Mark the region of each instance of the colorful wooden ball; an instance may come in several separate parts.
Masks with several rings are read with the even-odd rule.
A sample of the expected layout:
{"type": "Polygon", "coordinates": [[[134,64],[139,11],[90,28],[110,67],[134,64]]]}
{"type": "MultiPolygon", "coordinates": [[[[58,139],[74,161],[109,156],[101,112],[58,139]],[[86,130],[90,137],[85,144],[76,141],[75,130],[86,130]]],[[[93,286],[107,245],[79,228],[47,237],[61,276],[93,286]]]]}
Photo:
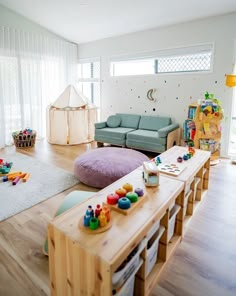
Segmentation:
{"type": "Polygon", "coordinates": [[[183,160],[185,160],[185,161],[189,159],[188,155],[186,154],[184,155],[183,156],[183,160]]]}
{"type": "Polygon", "coordinates": [[[129,199],[125,197],[123,197],[119,199],[118,203],[118,207],[121,209],[127,209],[131,207],[131,203],[129,199]]]}
{"type": "Polygon", "coordinates": [[[138,198],[138,194],[134,192],[127,192],[126,196],[131,202],[132,203],[137,202],[138,198]]]}
{"type": "Polygon", "coordinates": [[[111,205],[115,205],[118,201],[120,197],[119,196],[119,195],[115,193],[115,194],[112,193],[108,195],[107,198],[107,203],[111,205]]]}
{"type": "Polygon", "coordinates": [[[144,192],[142,188],[136,188],[134,192],[139,196],[143,196],[144,194],[144,192]]]}
{"type": "Polygon", "coordinates": [[[122,197],[125,197],[127,192],[124,188],[120,188],[116,190],[115,193],[119,195],[120,199],[122,197]]]}
{"type": "Polygon", "coordinates": [[[177,159],[177,162],[181,163],[183,160],[183,159],[180,155],[177,159]]]}
{"type": "Polygon", "coordinates": [[[133,186],[129,183],[127,183],[122,186],[127,192],[132,192],[133,190],[133,186]]]}

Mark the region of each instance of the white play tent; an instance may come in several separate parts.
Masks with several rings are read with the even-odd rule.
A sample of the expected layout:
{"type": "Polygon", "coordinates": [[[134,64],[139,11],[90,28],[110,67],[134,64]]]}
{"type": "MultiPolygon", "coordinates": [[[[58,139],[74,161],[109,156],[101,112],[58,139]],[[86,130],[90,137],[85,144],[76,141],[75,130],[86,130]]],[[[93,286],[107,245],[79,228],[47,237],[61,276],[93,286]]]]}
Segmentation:
{"type": "Polygon", "coordinates": [[[94,139],[94,125],[96,121],[97,117],[97,108],[93,105],[89,104],[86,98],[80,93],[71,85],[69,85],[58,98],[55,102],[47,107],[47,139],[49,143],[54,144],[67,145],[71,145],[92,142],[94,139]]]}

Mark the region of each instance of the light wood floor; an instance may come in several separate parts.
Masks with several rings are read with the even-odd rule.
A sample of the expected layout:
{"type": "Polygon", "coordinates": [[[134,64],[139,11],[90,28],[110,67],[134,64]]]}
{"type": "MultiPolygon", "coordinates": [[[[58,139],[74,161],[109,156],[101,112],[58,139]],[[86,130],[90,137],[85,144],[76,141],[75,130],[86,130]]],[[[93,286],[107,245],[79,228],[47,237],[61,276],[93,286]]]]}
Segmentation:
{"type": "MultiPolygon", "coordinates": [[[[236,182],[236,165],[232,165],[229,160],[221,160],[220,164],[211,168],[209,192],[198,208],[188,227],[186,234],[182,242],[164,270],[157,285],[153,291],[152,296],[194,295],[205,296],[236,296],[236,200],[235,196],[236,182]]],[[[90,187],[80,184],[64,192],[0,223],[0,296],[9,296],[50,295],[49,286],[48,259],[40,251],[45,238],[47,224],[53,216],[55,211],[63,198],[72,190],[80,190],[97,191],[90,187]]],[[[36,147],[18,150],[21,153],[32,156],[42,161],[50,163],[72,172],[74,159],[88,149],[96,147],[95,143],[91,144],[66,147],[65,146],[49,145],[45,141],[37,142],[36,147]]],[[[6,154],[14,152],[15,147],[0,150],[0,158],[6,154]]]]}

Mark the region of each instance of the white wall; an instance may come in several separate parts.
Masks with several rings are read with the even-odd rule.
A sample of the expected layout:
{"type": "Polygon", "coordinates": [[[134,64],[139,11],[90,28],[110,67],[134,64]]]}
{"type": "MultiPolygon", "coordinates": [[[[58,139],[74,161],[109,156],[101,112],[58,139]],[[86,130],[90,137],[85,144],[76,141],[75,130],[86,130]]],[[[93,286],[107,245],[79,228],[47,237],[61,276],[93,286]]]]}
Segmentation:
{"type": "Polygon", "coordinates": [[[229,119],[231,110],[232,96],[232,89],[225,87],[225,73],[229,73],[232,71],[233,57],[233,47],[236,36],[236,13],[167,27],[154,29],[102,40],[85,44],[79,45],[79,58],[101,57],[101,72],[102,86],[101,90],[102,100],[101,104],[102,118],[106,119],[108,115],[118,112],[125,112],[147,114],[169,115],[177,122],[182,125],[187,115],[187,108],[190,103],[204,97],[204,92],[214,93],[216,97],[221,100],[225,111],[225,118],[222,125],[223,132],[222,141],[222,155],[226,157],[229,132],[229,119]],[[214,66],[213,73],[207,74],[178,74],[137,76],[121,77],[110,77],[109,66],[110,57],[129,54],[153,51],[163,49],[181,47],[208,43],[213,42],[215,47],[214,66]],[[155,95],[157,99],[155,103],[147,100],[146,93],[151,88],[157,88],[155,95]]]}
{"type": "Polygon", "coordinates": [[[66,40],[51,32],[31,21],[20,15],[5,7],[1,5],[0,6],[0,26],[7,26],[21,30],[34,33],[42,33],[45,35],[53,37],[59,39],[66,40]]]}

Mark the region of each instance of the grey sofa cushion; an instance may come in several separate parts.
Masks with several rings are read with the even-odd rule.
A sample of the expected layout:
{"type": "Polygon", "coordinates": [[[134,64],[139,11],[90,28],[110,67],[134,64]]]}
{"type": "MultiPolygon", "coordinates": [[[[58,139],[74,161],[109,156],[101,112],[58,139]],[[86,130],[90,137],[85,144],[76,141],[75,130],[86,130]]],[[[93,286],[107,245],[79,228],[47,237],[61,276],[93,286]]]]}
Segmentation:
{"type": "Polygon", "coordinates": [[[107,122],[107,126],[112,128],[116,128],[120,126],[121,122],[121,117],[117,115],[112,115],[108,117],[107,122]]]}
{"type": "Polygon", "coordinates": [[[117,113],[116,115],[120,116],[121,120],[121,122],[120,126],[123,127],[137,129],[138,127],[138,126],[140,119],[141,116],[139,115],[133,114],[129,114],[117,113]]]}
{"type": "Polygon", "coordinates": [[[108,138],[116,138],[125,139],[127,133],[133,131],[134,129],[127,128],[121,127],[116,128],[112,128],[106,127],[108,128],[99,129],[95,131],[95,135],[97,139],[100,136],[108,138]]]}
{"type": "Polygon", "coordinates": [[[161,145],[165,145],[166,143],[166,138],[160,138],[158,133],[157,131],[143,130],[139,129],[128,133],[127,135],[127,139],[129,140],[133,140],[142,142],[159,144],[161,145]]]}
{"type": "Polygon", "coordinates": [[[167,117],[157,116],[148,116],[142,115],[139,124],[139,129],[147,130],[158,131],[158,130],[171,124],[171,118],[167,117]]]}

